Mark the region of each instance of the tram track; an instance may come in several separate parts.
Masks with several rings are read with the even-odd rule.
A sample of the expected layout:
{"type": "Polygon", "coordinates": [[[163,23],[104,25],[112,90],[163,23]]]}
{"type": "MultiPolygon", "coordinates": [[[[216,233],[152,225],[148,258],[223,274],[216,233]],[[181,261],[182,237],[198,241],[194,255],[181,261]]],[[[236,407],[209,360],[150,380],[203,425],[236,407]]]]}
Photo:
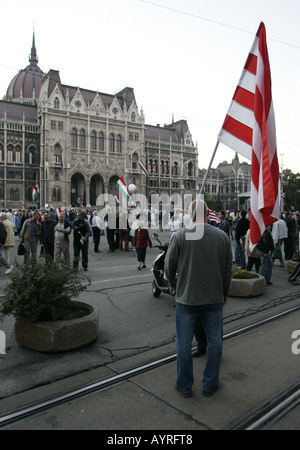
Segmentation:
{"type": "Polygon", "coordinates": [[[278,421],[285,414],[300,403],[300,377],[271,397],[265,400],[247,413],[226,427],[227,430],[260,430],[266,428],[269,423],[278,421]]]}
{"type": "MultiPolygon", "coordinates": [[[[108,389],[110,389],[117,385],[134,377],[155,369],[176,360],[176,354],[172,353],[132,368],[98,381],[87,384],[79,388],[71,390],[60,395],[57,395],[42,401],[38,401],[0,416],[0,428],[16,423],[21,420],[31,417],[55,407],[85,396],[108,389]]],[[[224,334],[223,340],[228,341],[272,322],[279,320],[300,310],[300,306],[295,306],[272,315],[253,322],[224,334]]],[[[272,404],[272,408],[278,408],[281,402],[286,402],[290,395],[295,397],[291,401],[296,401],[299,396],[300,382],[300,378],[293,387],[287,387],[281,397],[276,395],[276,401],[272,402],[264,402],[268,405],[272,404]]],[[[247,422],[241,418],[240,421],[232,424],[233,429],[246,429],[237,427],[256,426],[256,422],[261,419],[261,417],[269,412],[264,407],[259,407],[261,413],[259,417],[254,416],[254,411],[251,417],[251,410],[247,417],[247,422]]]]}

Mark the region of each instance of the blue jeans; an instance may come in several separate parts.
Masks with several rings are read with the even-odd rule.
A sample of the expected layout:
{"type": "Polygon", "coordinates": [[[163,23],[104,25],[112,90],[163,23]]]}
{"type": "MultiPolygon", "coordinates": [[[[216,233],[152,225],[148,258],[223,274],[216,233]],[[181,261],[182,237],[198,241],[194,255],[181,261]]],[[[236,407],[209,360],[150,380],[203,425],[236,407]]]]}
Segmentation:
{"type": "Polygon", "coordinates": [[[258,252],[260,259],[260,263],[259,274],[263,276],[266,280],[266,282],[270,282],[272,273],[272,269],[273,265],[272,260],[270,256],[270,251],[266,257],[265,258],[265,253],[262,251],[258,250],[258,252]]]}
{"type": "Polygon", "coordinates": [[[192,343],[195,331],[195,324],[200,314],[205,331],[207,340],[206,355],[206,365],[203,373],[202,384],[203,390],[208,392],[214,389],[219,383],[219,374],[222,355],[223,339],[222,332],[223,310],[223,303],[200,305],[193,306],[176,303],[176,334],[177,356],[177,386],[183,393],[187,394],[191,393],[194,380],[193,372],[192,343]]]}

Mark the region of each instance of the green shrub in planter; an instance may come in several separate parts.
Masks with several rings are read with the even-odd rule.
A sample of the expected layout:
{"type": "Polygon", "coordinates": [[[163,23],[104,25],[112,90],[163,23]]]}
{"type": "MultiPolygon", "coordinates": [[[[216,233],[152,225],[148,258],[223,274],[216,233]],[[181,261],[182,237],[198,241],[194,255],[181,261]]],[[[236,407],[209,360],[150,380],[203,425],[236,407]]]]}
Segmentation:
{"type": "Polygon", "coordinates": [[[9,315],[13,315],[16,317],[23,317],[32,322],[58,320],[67,320],[70,313],[72,304],[75,298],[90,285],[90,280],[80,272],[73,268],[68,264],[63,261],[59,261],[55,262],[48,258],[44,257],[40,257],[37,262],[32,262],[21,266],[17,261],[14,265],[14,269],[9,276],[10,282],[4,289],[4,298],[0,299],[0,320],[9,315]]]}
{"type": "Polygon", "coordinates": [[[234,271],[233,270],[232,277],[234,279],[248,279],[257,278],[257,275],[247,271],[246,269],[239,269],[234,271]]]}

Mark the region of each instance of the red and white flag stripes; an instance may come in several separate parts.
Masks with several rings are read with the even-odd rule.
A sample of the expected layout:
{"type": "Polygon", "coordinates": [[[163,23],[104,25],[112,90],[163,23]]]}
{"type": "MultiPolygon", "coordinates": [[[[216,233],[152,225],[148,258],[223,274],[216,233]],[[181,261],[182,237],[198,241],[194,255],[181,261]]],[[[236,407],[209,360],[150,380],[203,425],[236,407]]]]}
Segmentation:
{"type": "Polygon", "coordinates": [[[250,227],[250,238],[252,245],[258,242],[265,228],[279,218],[280,206],[280,191],[279,168],[276,145],[276,131],[271,89],[271,77],[266,38],[265,25],[261,23],[257,32],[256,36],[245,65],[231,104],[218,137],[218,141],[230,147],[251,160],[252,165],[251,172],[251,204],[250,227]]]}

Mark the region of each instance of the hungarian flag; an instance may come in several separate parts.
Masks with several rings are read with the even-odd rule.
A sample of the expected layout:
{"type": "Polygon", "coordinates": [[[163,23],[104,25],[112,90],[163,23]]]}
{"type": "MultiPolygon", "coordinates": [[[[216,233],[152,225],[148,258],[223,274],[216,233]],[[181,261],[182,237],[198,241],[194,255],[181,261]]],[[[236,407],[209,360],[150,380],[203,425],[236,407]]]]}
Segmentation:
{"type": "Polygon", "coordinates": [[[40,193],[40,190],[36,179],[36,183],[35,188],[38,194],[40,193]]]}
{"type": "Polygon", "coordinates": [[[120,203],[118,195],[116,195],[114,196],[116,204],[119,204],[120,203]]]}
{"type": "Polygon", "coordinates": [[[35,187],[32,187],[32,200],[35,201],[37,200],[38,193],[35,187]]]}
{"type": "Polygon", "coordinates": [[[128,200],[130,199],[130,195],[128,189],[124,180],[123,177],[120,177],[116,184],[116,187],[118,187],[120,193],[121,192],[127,199],[128,200]]]}
{"type": "Polygon", "coordinates": [[[142,169],[146,176],[149,176],[149,174],[142,160],[141,162],[140,160],[139,165],[141,169],[142,169]]]}
{"type": "Polygon", "coordinates": [[[252,246],[257,243],[266,227],[274,222],[279,218],[280,208],[280,190],[279,167],[277,155],[275,121],[271,89],[271,77],[266,38],[265,26],[261,22],[238,84],[234,94],[233,99],[218,137],[218,141],[230,147],[251,160],[251,202],[250,225],[250,239],[252,246]]]}

